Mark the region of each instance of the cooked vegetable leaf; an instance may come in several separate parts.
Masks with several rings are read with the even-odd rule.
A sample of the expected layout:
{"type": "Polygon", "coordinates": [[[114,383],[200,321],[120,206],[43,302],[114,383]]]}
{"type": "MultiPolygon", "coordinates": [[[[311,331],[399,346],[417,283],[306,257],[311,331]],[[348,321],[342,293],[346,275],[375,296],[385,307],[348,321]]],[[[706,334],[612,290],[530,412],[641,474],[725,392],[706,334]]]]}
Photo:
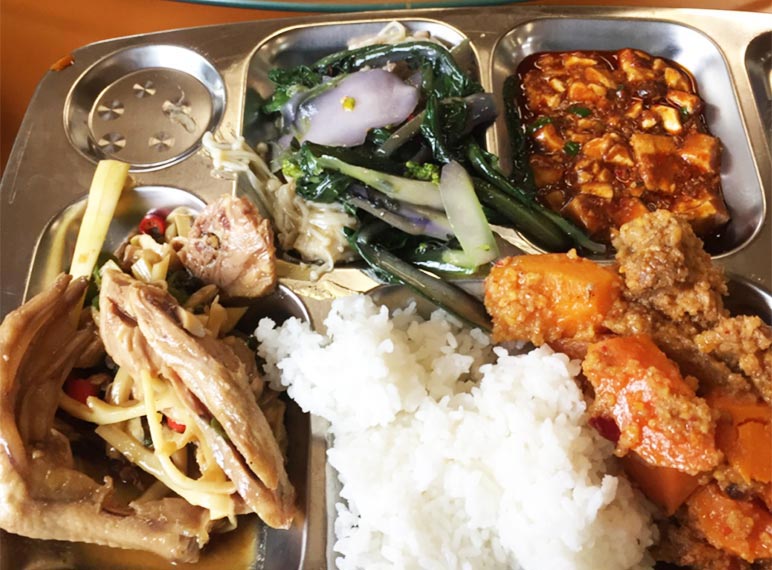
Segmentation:
{"type": "Polygon", "coordinates": [[[565,143],[563,151],[570,156],[576,156],[579,152],[581,148],[581,144],[577,142],[573,141],[569,141],[565,143]]]}
{"type": "Polygon", "coordinates": [[[531,134],[544,126],[553,122],[551,117],[547,116],[542,116],[530,123],[527,128],[528,133],[531,134]]]}
{"type": "Polygon", "coordinates": [[[424,113],[424,118],[420,128],[423,136],[426,140],[430,148],[435,159],[441,162],[446,163],[453,159],[446,145],[445,137],[440,124],[440,112],[438,99],[434,96],[430,96],[427,101],[424,113]]]}
{"type": "Polygon", "coordinates": [[[295,178],[296,190],[299,195],[309,200],[326,203],[334,202],[343,194],[351,183],[351,178],[341,173],[327,170],[318,162],[317,158],[305,144],[291,157],[285,159],[282,166],[283,172],[295,178]]]}
{"type": "Polygon", "coordinates": [[[370,143],[376,146],[381,146],[391,137],[392,133],[388,129],[384,128],[374,128],[369,131],[367,139],[370,143]]]}
{"type": "Polygon", "coordinates": [[[267,103],[263,107],[263,111],[267,113],[272,113],[280,110],[283,105],[295,94],[304,88],[312,88],[322,83],[323,77],[321,74],[307,66],[303,65],[290,68],[275,68],[269,71],[268,75],[270,80],[274,83],[275,89],[274,93],[267,103]]]}
{"type": "Polygon", "coordinates": [[[512,168],[510,179],[515,185],[521,185],[528,190],[533,190],[535,186],[529,160],[529,149],[525,131],[517,104],[516,92],[519,86],[516,76],[510,76],[505,80],[503,91],[506,125],[509,136],[512,168]]]}
{"type": "Polygon", "coordinates": [[[349,241],[367,263],[387,282],[395,282],[404,284],[444,309],[460,318],[471,325],[487,331],[491,330],[490,320],[481,302],[461,289],[437,277],[428,274],[390,252],[377,242],[376,238],[388,227],[378,221],[364,226],[359,232],[349,236],[349,241]]]}
{"type": "Polygon", "coordinates": [[[437,98],[452,97],[460,97],[481,91],[481,86],[467,75],[458,65],[449,51],[441,45],[426,41],[414,41],[391,45],[378,44],[332,54],[316,62],[313,67],[318,73],[333,76],[358,70],[365,66],[379,67],[391,62],[403,61],[416,70],[425,64],[430,65],[433,72],[433,83],[431,90],[437,98]]]}
{"type": "Polygon", "coordinates": [[[586,118],[592,114],[591,110],[589,108],[579,105],[571,105],[568,109],[568,111],[582,118],[586,118]]]}
{"type": "Polygon", "coordinates": [[[391,198],[403,201],[414,205],[425,206],[441,210],[443,206],[437,187],[434,183],[389,174],[375,170],[350,164],[334,156],[322,152],[318,157],[313,155],[308,145],[303,145],[299,155],[303,157],[303,162],[298,162],[306,175],[303,180],[308,180],[321,175],[322,169],[355,179],[385,194],[391,198]]]}

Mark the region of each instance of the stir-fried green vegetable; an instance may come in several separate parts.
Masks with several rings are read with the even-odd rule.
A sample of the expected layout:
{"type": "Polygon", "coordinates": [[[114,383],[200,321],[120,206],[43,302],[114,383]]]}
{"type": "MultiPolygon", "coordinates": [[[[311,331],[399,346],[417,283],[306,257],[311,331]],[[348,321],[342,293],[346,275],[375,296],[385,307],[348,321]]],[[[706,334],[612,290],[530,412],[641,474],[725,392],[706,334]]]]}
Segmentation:
{"type": "MultiPolygon", "coordinates": [[[[488,221],[505,219],[540,246],[551,251],[564,251],[573,246],[593,253],[603,250],[573,225],[535,202],[529,165],[525,156],[525,131],[510,96],[505,93],[507,122],[522,135],[513,139],[514,175],[509,179],[499,170],[496,158],[484,151],[477,138],[496,116],[492,95],[483,93],[480,84],[458,64],[452,52],[435,42],[415,41],[392,45],[373,45],[329,55],[308,66],[272,71],[270,77],[276,85],[275,93],[262,108],[264,113],[274,113],[284,137],[281,165],[284,176],[295,180],[297,192],[308,200],[343,203],[358,219],[364,229],[349,239],[352,246],[386,280],[394,277],[424,291],[436,291],[435,280],[414,266],[439,274],[467,275],[482,271],[498,256],[498,249],[488,221]],[[377,117],[399,116],[397,122],[377,119],[367,123],[368,132],[353,130],[351,117],[369,103],[377,117]],[[393,107],[389,95],[367,88],[370,80],[410,96],[410,104],[393,107]],[[339,142],[322,141],[330,130],[352,128],[339,142]],[[386,65],[402,80],[395,87],[392,77],[370,71],[386,65]],[[308,133],[324,131],[324,136],[316,139],[308,133]],[[316,114],[317,104],[328,111],[316,114]]],[[[480,318],[472,312],[463,318],[480,325],[480,318]]]]}
{"type": "Polygon", "coordinates": [[[269,103],[265,105],[264,111],[268,113],[279,111],[284,104],[294,95],[303,89],[312,88],[322,83],[323,78],[321,74],[304,65],[301,65],[290,69],[278,68],[272,69],[269,73],[269,79],[274,83],[275,89],[274,93],[269,103]]]}
{"type": "Polygon", "coordinates": [[[517,103],[517,92],[518,88],[517,77],[513,75],[505,80],[503,88],[504,110],[510,148],[510,157],[512,165],[511,182],[529,190],[533,191],[535,187],[532,172],[528,158],[528,147],[525,130],[521,118],[517,103]]]}
{"type": "Polygon", "coordinates": [[[366,262],[380,273],[381,279],[387,282],[405,284],[420,294],[434,301],[437,305],[454,314],[471,325],[489,332],[492,328],[485,308],[480,301],[463,290],[441,279],[428,274],[396,256],[377,243],[375,238],[387,229],[384,223],[375,222],[365,226],[358,232],[350,236],[350,242],[366,262]]]}
{"type": "Polygon", "coordinates": [[[396,62],[405,62],[413,69],[431,70],[433,76],[432,93],[439,98],[450,97],[462,97],[482,90],[481,86],[459,67],[450,51],[437,43],[424,41],[414,41],[391,45],[374,45],[335,53],[319,60],[311,67],[319,73],[332,76],[342,73],[350,73],[366,66],[377,67],[396,62]]]}

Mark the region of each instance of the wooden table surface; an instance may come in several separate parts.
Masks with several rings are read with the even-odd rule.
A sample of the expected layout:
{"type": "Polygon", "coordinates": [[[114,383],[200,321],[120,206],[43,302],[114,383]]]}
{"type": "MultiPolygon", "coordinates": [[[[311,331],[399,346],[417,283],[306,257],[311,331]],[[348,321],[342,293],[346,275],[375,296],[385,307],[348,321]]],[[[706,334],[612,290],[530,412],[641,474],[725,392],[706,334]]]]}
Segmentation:
{"type": "MultiPolygon", "coordinates": [[[[297,13],[250,9],[242,9],[154,0],[0,0],[0,173],[4,167],[26,108],[37,84],[52,63],[67,55],[76,48],[96,41],[122,36],[178,28],[297,15],[297,13]]],[[[588,5],[637,5],[723,9],[772,12],[772,0],[648,0],[641,2],[630,0],[543,0],[526,3],[588,5]]]]}

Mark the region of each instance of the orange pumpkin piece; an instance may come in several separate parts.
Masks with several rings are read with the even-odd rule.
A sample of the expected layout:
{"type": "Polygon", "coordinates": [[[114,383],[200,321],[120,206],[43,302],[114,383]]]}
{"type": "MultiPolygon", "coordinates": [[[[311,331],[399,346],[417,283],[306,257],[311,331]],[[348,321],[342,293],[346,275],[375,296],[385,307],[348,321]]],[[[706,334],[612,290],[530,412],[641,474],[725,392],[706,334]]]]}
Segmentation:
{"type": "Polygon", "coordinates": [[[715,446],[715,432],[711,411],[706,402],[695,395],[694,391],[681,376],[677,367],[654,343],[647,334],[625,337],[617,337],[591,344],[583,364],[583,372],[596,391],[592,414],[613,418],[620,430],[617,452],[620,456],[633,449],[649,465],[672,468],[694,475],[713,468],[720,462],[721,455],[715,446]]]}
{"type": "Polygon", "coordinates": [[[683,472],[673,468],[654,466],[645,462],[636,454],[631,452],[622,458],[622,464],[627,475],[633,481],[649,500],[663,508],[668,516],[673,515],[699,485],[698,477],[683,472]]]}
{"type": "Polygon", "coordinates": [[[717,484],[713,483],[697,490],[687,502],[689,516],[695,526],[705,537],[712,546],[729,552],[749,562],[759,559],[772,557],[772,514],[763,507],[754,502],[734,500],[724,494],[717,484]]]}
{"type": "Polygon", "coordinates": [[[574,251],[564,254],[526,255],[502,259],[492,269],[485,283],[485,305],[493,320],[493,337],[496,342],[511,340],[528,340],[537,345],[568,338],[576,338],[582,340],[593,340],[610,308],[621,295],[621,278],[612,270],[577,256],[574,251]]]}
{"type": "Polygon", "coordinates": [[[772,483],[772,409],[764,402],[752,397],[734,397],[724,394],[715,393],[708,396],[707,401],[710,407],[722,413],[716,427],[716,444],[725,455],[728,461],[747,482],[755,481],[763,483],[772,483]]]}

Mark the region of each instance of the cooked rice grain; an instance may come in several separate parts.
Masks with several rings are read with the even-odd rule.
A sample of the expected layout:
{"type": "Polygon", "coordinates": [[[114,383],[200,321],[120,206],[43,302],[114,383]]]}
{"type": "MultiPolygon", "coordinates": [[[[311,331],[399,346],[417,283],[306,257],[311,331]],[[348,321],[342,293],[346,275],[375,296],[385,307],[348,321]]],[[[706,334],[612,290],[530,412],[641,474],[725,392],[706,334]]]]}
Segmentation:
{"type": "Polygon", "coordinates": [[[655,538],[648,511],[625,478],[613,475],[612,446],[587,425],[586,405],[574,379],[580,364],[543,347],[521,356],[511,356],[502,348],[492,348],[484,333],[465,330],[439,310],[426,322],[416,316],[412,307],[391,317],[364,295],[336,300],[325,323],[327,335],[312,332],[308,325],[292,319],[280,327],[265,319],[256,330],[270,382],[284,386],[303,409],[330,420],[334,443],[327,456],[338,473],[342,487],[335,527],[339,570],[394,568],[453,569],[521,568],[526,569],[616,570],[652,566],[645,550],[655,538]]]}

